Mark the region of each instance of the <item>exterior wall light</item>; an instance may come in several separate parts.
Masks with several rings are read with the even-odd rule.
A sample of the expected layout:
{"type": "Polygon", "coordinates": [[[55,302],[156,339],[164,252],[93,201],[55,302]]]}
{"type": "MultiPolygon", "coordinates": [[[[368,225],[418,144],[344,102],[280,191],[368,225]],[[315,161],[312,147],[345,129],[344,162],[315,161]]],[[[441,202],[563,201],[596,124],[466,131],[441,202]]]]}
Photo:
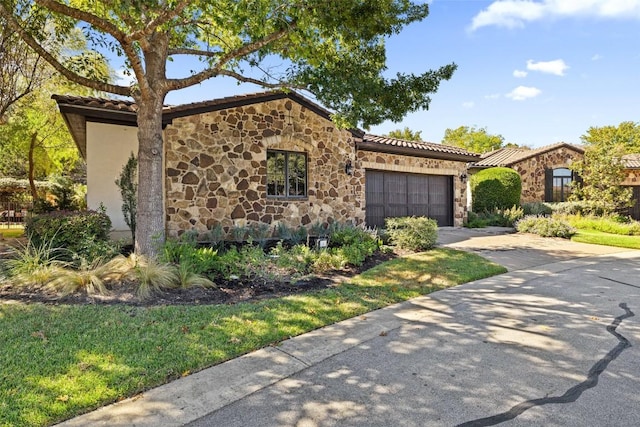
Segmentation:
{"type": "Polygon", "coordinates": [[[460,175],[460,178],[459,176],[461,182],[464,183],[466,182],[468,177],[466,173],[464,173],[460,175]]]}
{"type": "Polygon", "coordinates": [[[345,163],[345,167],[344,168],[345,174],[349,175],[350,177],[353,173],[353,165],[351,159],[347,159],[345,163]]]}

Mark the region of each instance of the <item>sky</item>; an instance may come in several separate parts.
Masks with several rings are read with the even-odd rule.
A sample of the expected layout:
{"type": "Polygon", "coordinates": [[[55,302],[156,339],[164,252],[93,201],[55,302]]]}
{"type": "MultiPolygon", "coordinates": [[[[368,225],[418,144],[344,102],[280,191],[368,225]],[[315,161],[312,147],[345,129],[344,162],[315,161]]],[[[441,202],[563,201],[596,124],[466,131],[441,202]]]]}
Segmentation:
{"type": "MultiPolygon", "coordinates": [[[[386,122],[368,129],[370,133],[382,135],[392,130],[408,127],[414,131],[420,131],[423,141],[441,142],[446,130],[466,126],[485,128],[489,133],[502,135],[505,141],[534,148],[559,142],[579,144],[580,138],[591,127],[617,125],[624,121],[640,122],[640,0],[434,0],[430,2],[430,14],[425,20],[410,25],[400,33],[387,40],[387,63],[389,76],[398,72],[418,74],[454,62],[458,67],[451,80],[442,82],[437,93],[433,95],[430,109],[409,114],[400,123],[386,122]]],[[[238,85],[233,80],[216,78],[198,86],[169,94],[166,101],[172,105],[259,91],[256,86],[238,85]]]]}

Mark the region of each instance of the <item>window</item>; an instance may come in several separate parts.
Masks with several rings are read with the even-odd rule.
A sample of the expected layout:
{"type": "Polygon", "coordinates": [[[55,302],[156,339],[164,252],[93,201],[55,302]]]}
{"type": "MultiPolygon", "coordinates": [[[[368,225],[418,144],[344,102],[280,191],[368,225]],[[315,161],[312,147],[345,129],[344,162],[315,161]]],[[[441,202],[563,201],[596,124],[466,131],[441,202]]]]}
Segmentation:
{"type": "Polygon", "coordinates": [[[552,202],[562,202],[567,201],[571,191],[571,184],[573,180],[573,172],[567,168],[558,168],[551,170],[547,170],[547,184],[545,201],[552,202]]]}
{"type": "Polygon", "coordinates": [[[307,197],[307,157],[305,153],[269,150],[267,152],[267,195],[278,197],[307,197]]]}

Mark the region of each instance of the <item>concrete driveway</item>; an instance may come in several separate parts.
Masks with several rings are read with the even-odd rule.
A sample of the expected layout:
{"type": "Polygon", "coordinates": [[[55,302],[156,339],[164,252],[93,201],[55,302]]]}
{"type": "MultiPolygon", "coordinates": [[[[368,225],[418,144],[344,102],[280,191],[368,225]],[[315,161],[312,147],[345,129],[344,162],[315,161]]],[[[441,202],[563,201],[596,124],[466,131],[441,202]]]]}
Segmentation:
{"type": "Polygon", "coordinates": [[[640,252],[578,244],[561,240],[501,234],[499,230],[471,231],[452,229],[441,232],[442,244],[481,252],[498,262],[503,258],[511,272],[422,297],[333,325],[258,351],[150,391],[139,398],[114,405],[70,421],[64,425],[315,426],[482,426],[500,424],[515,426],[640,426],[640,252]]]}

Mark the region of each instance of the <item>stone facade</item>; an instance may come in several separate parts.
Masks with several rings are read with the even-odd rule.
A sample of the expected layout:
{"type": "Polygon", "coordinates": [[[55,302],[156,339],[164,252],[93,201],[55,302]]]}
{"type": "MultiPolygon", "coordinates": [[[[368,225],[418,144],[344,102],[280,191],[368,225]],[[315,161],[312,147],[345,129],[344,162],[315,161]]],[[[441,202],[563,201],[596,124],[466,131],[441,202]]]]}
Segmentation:
{"type": "Polygon", "coordinates": [[[640,169],[625,169],[626,177],[622,184],[622,185],[627,186],[640,186],[640,169]]]}
{"type": "Polygon", "coordinates": [[[166,153],[166,215],[168,236],[176,236],[191,228],[203,233],[218,224],[226,228],[260,222],[272,224],[283,223],[289,226],[310,225],[317,222],[326,223],[332,221],[361,223],[364,219],[363,205],[356,195],[360,189],[360,181],[344,173],[345,160],[355,157],[353,133],[337,129],[332,122],[290,99],[285,98],[277,100],[241,106],[177,118],[165,129],[166,153]],[[267,196],[267,149],[302,152],[307,154],[307,197],[298,199],[267,196]]]}
{"type": "Polygon", "coordinates": [[[571,163],[575,161],[582,160],[583,154],[568,147],[564,146],[557,149],[545,152],[525,159],[513,165],[512,168],[520,174],[522,182],[522,188],[521,203],[545,201],[545,169],[568,168],[571,163]]]}
{"type": "Polygon", "coordinates": [[[454,226],[462,226],[466,218],[467,210],[467,182],[458,178],[466,173],[466,162],[445,160],[378,152],[359,150],[357,154],[357,159],[353,177],[356,182],[354,189],[357,196],[357,205],[363,207],[362,212],[364,216],[365,200],[365,181],[367,169],[421,174],[440,175],[454,176],[453,183],[454,188],[453,205],[454,226]]]}

